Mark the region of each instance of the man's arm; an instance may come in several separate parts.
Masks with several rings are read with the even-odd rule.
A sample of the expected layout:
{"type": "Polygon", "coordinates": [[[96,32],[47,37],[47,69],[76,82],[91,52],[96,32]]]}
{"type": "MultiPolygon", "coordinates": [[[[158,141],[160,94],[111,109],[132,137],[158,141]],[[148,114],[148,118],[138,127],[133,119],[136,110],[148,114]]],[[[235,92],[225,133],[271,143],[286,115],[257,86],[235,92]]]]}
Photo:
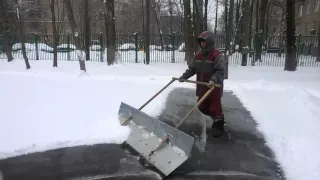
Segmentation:
{"type": "Polygon", "coordinates": [[[210,79],[210,81],[212,81],[216,84],[221,84],[223,82],[224,78],[224,59],[225,59],[224,55],[221,55],[217,56],[215,60],[213,62],[213,72],[214,72],[210,79]]]}
{"type": "Polygon", "coordinates": [[[188,79],[194,75],[196,74],[195,63],[194,65],[195,61],[194,63],[194,58],[193,58],[188,66],[187,70],[184,72],[180,78],[181,79],[188,79]]]}

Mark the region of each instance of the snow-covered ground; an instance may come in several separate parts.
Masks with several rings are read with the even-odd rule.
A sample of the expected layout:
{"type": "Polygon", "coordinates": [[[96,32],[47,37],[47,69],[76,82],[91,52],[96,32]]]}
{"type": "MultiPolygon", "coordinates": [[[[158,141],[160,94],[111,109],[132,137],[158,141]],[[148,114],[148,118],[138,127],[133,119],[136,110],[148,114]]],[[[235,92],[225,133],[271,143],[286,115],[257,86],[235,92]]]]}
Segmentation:
{"type": "MultiPolygon", "coordinates": [[[[79,72],[79,64],[75,61],[58,61],[59,68],[52,68],[52,61],[30,61],[32,69],[26,71],[23,60],[16,60],[10,63],[0,59],[0,117],[0,159],[30,152],[40,151],[75,145],[101,143],[122,143],[127,137],[130,130],[119,125],[117,115],[120,102],[125,102],[135,107],[139,107],[174,76],[179,77],[186,67],[185,63],[175,64],[153,64],[149,65],[137,64],[119,64],[108,67],[105,63],[93,62],[87,62],[88,75],[79,72]]],[[[275,153],[278,161],[284,170],[288,180],[320,179],[320,134],[318,130],[320,126],[320,68],[300,68],[295,72],[284,72],[282,67],[231,67],[229,71],[229,78],[225,83],[225,89],[233,91],[240,99],[252,114],[258,123],[258,129],[264,134],[267,144],[275,153]]],[[[194,85],[175,82],[172,86],[142,110],[155,117],[161,111],[167,94],[175,86],[193,88],[194,85]]]]}

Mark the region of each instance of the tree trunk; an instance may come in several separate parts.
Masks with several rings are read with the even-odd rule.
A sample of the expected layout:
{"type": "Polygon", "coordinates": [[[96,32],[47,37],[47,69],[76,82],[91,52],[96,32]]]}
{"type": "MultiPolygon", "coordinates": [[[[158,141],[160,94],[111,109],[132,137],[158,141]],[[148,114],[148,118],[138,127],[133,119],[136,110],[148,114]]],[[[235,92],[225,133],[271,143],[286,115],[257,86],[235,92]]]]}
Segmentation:
{"type": "Polygon", "coordinates": [[[230,49],[230,44],[233,34],[233,23],[234,17],[233,19],[234,9],[234,0],[230,0],[230,6],[228,18],[228,23],[227,23],[228,25],[227,30],[226,45],[226,53],[228,49],[229,51],[230,49]]]}
{"type": "Polygon", "coordinates": [[[150,53],[149,49],[150,39],[150,27],[149,29],[150,25],[150,0],[146,0],[146,15],[145,32],[145,54],[146,64],[148,65],[150,62],[150,53]]]}
{"type": "Polygon", "coordinates": [[[264,32],[264,28],[265,22],[266,12],[268,4],[268,0],[261,0],[260,6],[260,10],[259,23],[259,29],[263,32],[264,32]]]}
{"type": "Polygon", "coordinates": [[[105,3],[105,7],[107,12],[106,15],[106,24],[107,40],[106,38],[107,46],[107,61],[108,65],[110,65],[114,64],[115,60],[116,46],[116,36],[115,27],[114,8],[114,0],[106,0],[105,3]]]}
{"type": "Polygon", "coordinates": [[[248,25],[246,24],[248,23],[244,24],[244,16],[245,2],[247,1],[243,0],[242,1],[241,8],[242,14],[240,18],[239,25],[239,29],[240,33],[238,34],[240,34],[239,39],[239,52],[242,52],[243,43],[244,35],[244,29],[247,27],[244,27],[248,25]]]}
{"type": "MultiPolygon", "coordinates": [[[[202,7],[200,10],[200,3],[201,5],[203,0],[193,0],[194,14],[194,21],[195,33],[197,37],[203,30],[203,17],[201,11],[202,7]]],[[[195,36],[195,40],[196,42],[196,38],[195,36]]]]}
{"type": "Polygon", "coordinates": [[[10,33],[9,32],[10,27],[9,24],[9,17],[7,16],[8,10],[8,4],[4,2],[3,1],[5,0],[0,0],[1,7],[0,12],[0,19],[2,23],[1,24],[0,28],[4,29],[3,30],[4,42],[4,46],[7,58],[8,58],[8,62],[11,62],[13,60],[12,49],[11,43],[9,41],[10,38],[9,37],[10,33]]]}
{"type": "Polygon", "coordinates": [[[240,18],[240,2],[241,1],[237,0],[236,15],[236,32],[235,36],[236,34],[235,39],[233,45],[233,52],[235,52],[235,46],[238,45],[239,45],[240,31],[240,22],[239,24],[240,18]]]}
{"type": "Polygon", "coordinates": [[[173,31],[173,24],[172,20],[173,12],[173,5],[171,0],[167,0],[169,1],[169,17],[170,25],[170,29],[169,33],[171,33],[172,35],[173,31]]]}
{"type": "Polygon", "coordinates": [[[22,52],[24,60],[26,65],[26,69],[30,69],[31,67],[29,63],[29,61],[27,57],[26,52],[24,36],[23,22],[22,17],[20,11],[20,3],[19,5],[18,0],[16,0],[17,11],[18,23],[19,35],[20,41],[22,48],[22,52]]]}
{"type": "Polygon", "coordinates": [[[79,34],[79,31],[77,27],[73,13],[73,12],[70,0],[65,0],[63,1],[66,8],[67,15],[69,23],[71,27],[71,30],[74,37],[76,49],[80,67],[80,70],[85,71],[86,71],[85,60],[85,56],[83,55],[83,51],[81,45],[79,34]]]}
{"type": "Polygon", "coordinates": [[[53,67],[58,67],[57,60],[57,48],[58,40],[57,36],[58,36],[56,25],[56,21],[55,14],[56,16],[55,9],[55,0],[50,0],[49,5],[50,3],[50,7],[52,18],[52,22],[53,38],[53,67]]]}
{"type": "Polygon", "coordinates": [[[184,32],[185,48],[185,59],[187,62],[188,65],[193,58],[194,51],[193,48],[193,35],[192,24],[191,17],[192,19],[191,9],[190,0],[185,0],[183,1],[184,7],[184,26],[185,34],[184,32]]]}
{"type": "Polygon", "coordinates": [[[84,19],[85,23],[84,21],[85,26],[84,30],[85,38],[85,44],[86,60],[89,61],[90,59],[90,25],[89,8],[89,0],[84,0],[84,17],[85,15],[84,19]]]}
{"type": "Polygon", "coordinates": [[[4,28],[4,45],[6,53],[7,59],[8,57],[8,62],[10,62],[14,59],[12,53],[12,46],[10,42],[9,41],[10,37],[9,39],[10,32],[9,34],[8,28],[4,28]]]}
{"type": "Polygon", "coordinates": [[[269,33],[269,27],[268,29],[269,26],[270,16],[271,18],[270,14],[271,8],[272,8],[270,0],[269,0],[267,5],[266,14],[267,18],[266,16],[266,21],[264,25],[264,31],[267,36],[269,33]]]}
{"type": "Polygon", "coordinates": [[[256,22],[255,33],[257,34],[259,31],[259,0],[256,0],[256,17],[255,18],[256,22]]]}
{"type": "Polygon", "coordinates": [[[216,0],[216,8],[215,21],[214,34],[216,35],[217,34],[217,30],[218,18],[218,5],[219,7],[218,3],[219,5],[218,0],[216,0]]]}
{"type": "Polygon", "coordinates": [[[296,60],[296,56],[295,35],[294,37],[295,31],[295,27],[294,22],[295,24],[294,16],[295,18],[295,12],[294,10],[295,4],[294,0],[287,0],[286,3],[286,7],[287,11],[286,18],[287,28],[286,35],[287,51],[286,55],[285,64],[284,70],[291,71],[295,71],[296,69],[297,64],[296,60]]]}
{"type": "Polygon", "coordinates": [[[254,1],[251,1],[250,10],[250,15],[249,13],[250,18],[249,23],[249,57],[252,57],[252,38],[253,34],[252,31],[253,17],[253,13],[254,1]]]}
{"type": "Polygon", "coordinates": [[[225,34],[228,34],[228,0],[223,1],[225,2],[224,6],[225,10],[224,8],[225,22],[224,20],[225,26],[224,24],[225,28],[225,34]]]}
{"type": "MultiPolygon", "coordinates": [[[[160,39],[161,49],[164,50],[164,40],[160,25],[160,17],[158,12],[157,14],[156,5],[155,3],[152,3],[152,7],[153,13],[155,15],[153,15],[155,19],[157,26],[160,39]]],[[[159,1],[158,3],[160,3],[159,1]]]]}
{"type": "Polygon", "coordinates": [[[208,29],[208,17],[207,19],[208,15],[208,0],[205,0],[204,8],[205,8],[204,16],[203,20],[204,26],[204,31],[207,31],[208,29]]]}
{"type": "Polygon", "coordinates": [[[318,53],[317,60],[315,61],[320,62],[320,25],[319,23],[318,30],[318,53]]]}
{"type": "MultiPolygon", "coordinates": [[[[263,41],[261,42],[257,42],[257,46],[259,46],[260,47],[256,47],[256,57],[261,57],[262,51],[262,47],[264,43],[264,39],[265,30],[264,32],[265,26],[266,12],[268,4],[268,0],[260,0],[259,17],[259,34],[261,34],[261,36],[259,40],[263,41]]],[[[256,62],[259,59],[261,62],[261,58],[256,58],[256,62]]]]}
{"type": "Polygon", "coordinates": [[[249,22],[250,8],[250,0],[244,0],[243,18],[243,24],[244,36],[242,42],[242,59],[241,66],[246,66],[247,64],[248,50],[249,30],[249,26],[247,24],[248,20],[249,22]]]}

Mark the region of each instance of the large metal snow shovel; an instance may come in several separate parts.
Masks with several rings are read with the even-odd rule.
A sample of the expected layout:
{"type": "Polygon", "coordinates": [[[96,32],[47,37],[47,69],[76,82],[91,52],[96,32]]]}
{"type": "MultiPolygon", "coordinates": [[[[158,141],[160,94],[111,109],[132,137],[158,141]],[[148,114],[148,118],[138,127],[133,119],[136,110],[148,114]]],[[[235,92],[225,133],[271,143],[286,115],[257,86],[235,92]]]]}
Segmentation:
{"type": "Polygon", "coordinates": [[[195,139],[191,136],[177,129],[183,124],[183,123],[198,107],[206,98],[211,93],[215,87],[221,87],[218,85],[210,86],[209,83],[200,82],[189,80],[182,80],[185,82],[194,83],[204,85],[210,88],[206,93],[188,113],[181,120],[175,127],[173,127],[148,115],[140,110],[144,107],[178,78],[172,78],[172,80],[143,105],[138,109],[135,108],[127,104],[122,102],[119,111],[119,118],[121,125],[128,125],[131,129],[131,133],[126,142],[129,145],[143,157],[149,164],[153,166],[166,176],[168,175],[188,159],[190,158],[195,139]]]}

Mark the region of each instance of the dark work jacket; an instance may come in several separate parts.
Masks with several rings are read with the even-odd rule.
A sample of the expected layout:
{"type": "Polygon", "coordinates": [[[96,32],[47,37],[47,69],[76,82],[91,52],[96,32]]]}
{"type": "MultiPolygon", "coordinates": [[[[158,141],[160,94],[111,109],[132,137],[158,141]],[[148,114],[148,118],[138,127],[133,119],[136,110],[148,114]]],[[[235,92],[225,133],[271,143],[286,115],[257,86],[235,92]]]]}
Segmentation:
{"type": "MultiPolygon", "coordinates": [[[[214,48],[211,50],[206,54],[204,54],[202,50],[198,51],[195,56],[194,58],[189,64],[188,68],[183,74],[180,78],[184,79],[188,79],[194,75],[196,74],[196,80],[202,82],[207,82],[212,81],[216,84],[220,84],[221,86],[220,96],[222,96],[223,92],[224,70],[224,55],[217,49],[214,48]]],[[[205,86],[201,85],[196,85],[196,94],[198,97],[202,97],[207,91],[209,88],[205,86]]],[[[211,92],[211,95],[207,98],[213,97],[211,92]]],[[[214,91],[212,92],[216,92],[218,91],[214,91]]]]}

